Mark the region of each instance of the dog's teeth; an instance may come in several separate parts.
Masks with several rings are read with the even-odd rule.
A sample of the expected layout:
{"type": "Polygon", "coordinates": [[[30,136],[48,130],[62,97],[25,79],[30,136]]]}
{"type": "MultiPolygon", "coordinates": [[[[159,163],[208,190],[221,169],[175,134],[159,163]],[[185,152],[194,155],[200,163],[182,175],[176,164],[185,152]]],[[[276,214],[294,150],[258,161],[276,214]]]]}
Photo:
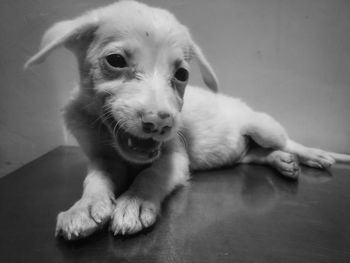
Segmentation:
{"type": "Polygon", "coordinates": [[[128,146],[131,147],[132,147],[132,142],[130,137],[128,140],[128,146]]]}

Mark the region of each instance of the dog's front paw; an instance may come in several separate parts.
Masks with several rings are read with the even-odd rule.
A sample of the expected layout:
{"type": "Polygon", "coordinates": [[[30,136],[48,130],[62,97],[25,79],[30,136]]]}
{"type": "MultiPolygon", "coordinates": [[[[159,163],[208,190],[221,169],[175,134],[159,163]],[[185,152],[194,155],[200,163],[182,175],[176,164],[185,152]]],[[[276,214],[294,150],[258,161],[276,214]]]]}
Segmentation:
{"type": "Polygon", "coordinates": [[[159,210],[159,206],[150,201],[147,201],[137,197],[122,196],[116,200],[115,209],[113,213],[110,228],[114,235],[123,234],[134,234],[154,224],[159,210]]]}
{"type": "Polygon", "coordinates": [[[80,200],[68,210],[58,214],[56,228],[55,236],[61,236],[68,240],[73,240],[85,237],[90,235],[100,228],[109,221],[111,214],[113,210],[113,201],[109,198],[100,198],[96,199],[90,199],[86,200],[82,199],[80,200]]]}

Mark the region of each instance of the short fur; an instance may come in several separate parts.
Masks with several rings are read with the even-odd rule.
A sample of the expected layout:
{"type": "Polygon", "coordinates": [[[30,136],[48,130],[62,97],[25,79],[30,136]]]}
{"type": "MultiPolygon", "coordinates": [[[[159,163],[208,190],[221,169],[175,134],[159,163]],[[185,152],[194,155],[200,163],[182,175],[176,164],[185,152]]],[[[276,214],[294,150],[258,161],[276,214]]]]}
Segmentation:
{"type": "Polygon", "coordinates": [[[284,176],[297,179],[299,172],[299,162],[312,167],[321,168],[330,167],[336,160],[349,161],[349,157],[303,146],[291,140],[281,125],[267,114],[254,111],[240,100],[217,93],[218,81],[210,65],[197,44],[193,41],[187,28],[178,22],[174,16],[167,11],[131,1],[123,1],[87,13],[75,19],[57,23],[46,32],[39,52],[29,60],[25,66],[42,61],[55,48],[64,45],[76,55],[80,72],[80,88],[66,108],[65,115],[66,124],[90,159],[82,197],[67,211],[59,213],[57,220],[56,234],[68,239],[75,239],[88,236],[110,221],[110,230],[115,234],[133,234],[154,224],[160,211],[162,200],[177,187],[186,184],[189,179],[190,170],[206,169],[239,163],[259,163],[271,165],[284,176]],[[198,63],[204,82],[212,91],[187,85],[187,75],[192,58],[198,63]],[[122,192],[123,178],[127,178],[131,167],[141,170],[126,191],[122,192]],[[118,174],[111,174],[110,166],[114,166],[118,174]]]}

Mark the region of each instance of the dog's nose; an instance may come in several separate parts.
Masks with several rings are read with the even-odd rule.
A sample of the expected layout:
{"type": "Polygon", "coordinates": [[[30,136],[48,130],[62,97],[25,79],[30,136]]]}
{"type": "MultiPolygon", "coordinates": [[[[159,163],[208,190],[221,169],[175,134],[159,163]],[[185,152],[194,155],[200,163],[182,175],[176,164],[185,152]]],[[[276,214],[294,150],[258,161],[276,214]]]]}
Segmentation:
{"type": "Polygon", "coordinates": [[[143,131],[147,133],[152,133],[157,131],[156,128],[155,124],[151,122],[145,122],[143,121],[142,123],[143,127],[143,131]]]}
{"type": "Polygon", "coordinates": [[[171,130],[173,123],[173,119],[170,113],[163,111],[161,111],[157,113],[150,112],[142,115],[142,128],[145,133],[159,133],[162,135],[166,133],[171,130]]]}

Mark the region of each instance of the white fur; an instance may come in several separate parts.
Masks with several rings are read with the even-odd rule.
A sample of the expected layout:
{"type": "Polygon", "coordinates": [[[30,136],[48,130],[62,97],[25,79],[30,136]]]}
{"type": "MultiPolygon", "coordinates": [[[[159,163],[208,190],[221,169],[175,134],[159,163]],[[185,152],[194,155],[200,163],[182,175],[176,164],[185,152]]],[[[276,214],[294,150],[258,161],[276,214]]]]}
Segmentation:
{"type": "Polygon", "coordinates": [[[64,44],[76,55],[79,63],[81,83],[79,91],[66,108],[65,118],[68,127],[73,133],[88,156],[90,163],[82,197],[68,210],[58,215],[56,233],[68,239],[80,238],[91,234],[111,219],[110,227],[114,234],[132,234],[152,225],[160,212],[161,203],[176,187],[187,183],[190,169],[204,169],[239,163],[260,163],[272,165],[283,175],[294,178],[298,176],[298,161],[313,167],[328,167],[338,158],[348,161],[348,156],[342,156],[303,146],[289,139],[283,127],[267,114],[256,112],[241,101],[215,92],[218,87],[218,81],[211,67],[198,45],[192,40],[188,30],[170,13],[162,9],[149,7],[140,3],[127,1],[114,4],[85,14],[75,19],[58,23],[48,30],[43,38],[41,50],[27,62],[26,66],[43,60],[54,49],[64,44]],[[132,138],[130,134],[139,138],[150,139],[161,143],[161,150],[154,156],[137,155],[126,146],[117,138],[132,138]],[[183,98],[186,81],[174,77],[179,68],[188,70],[192,58],[197,62],[204,81],[211,91],[187,85],[183,98]],[[128,177],[127,169],[131,166],[141,167],[146,163],[151,163],[138,174],[127,191],[121,192],[124,179],[128,177]],[[124,69],[111,67],[106,57],[111,54],[121,54],[129,65],[124,69]],[[149,133],[142,129],[146,118],[158,128],[149,133]],[[109,166],[115,166],[117,174],[111,174],[109,166]],[[159,112],[171,117],[160,118],[159,112]],[[250,147],[253,140],[256,147],[250,147]]]}

